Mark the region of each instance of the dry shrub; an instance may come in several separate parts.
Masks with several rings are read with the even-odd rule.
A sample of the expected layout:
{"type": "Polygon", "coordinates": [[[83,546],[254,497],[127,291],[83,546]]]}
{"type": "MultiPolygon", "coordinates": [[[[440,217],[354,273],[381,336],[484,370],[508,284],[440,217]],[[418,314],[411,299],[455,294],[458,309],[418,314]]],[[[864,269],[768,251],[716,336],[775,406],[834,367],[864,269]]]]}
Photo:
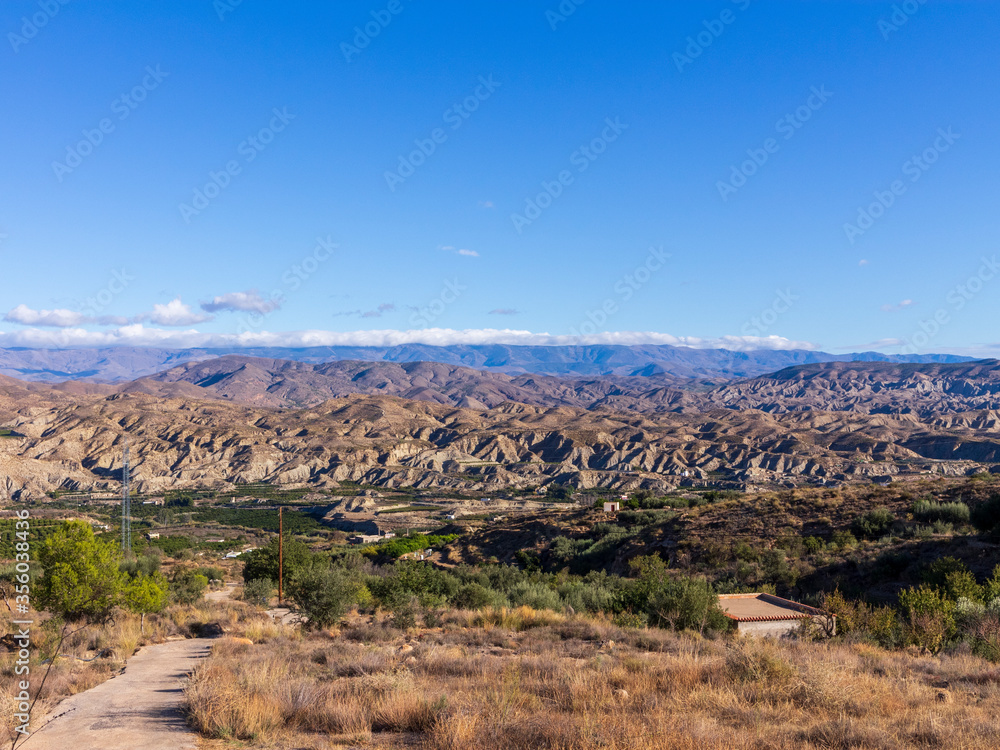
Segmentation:
{"type": "Polygon", "coordinates": [[[498,608],[487,607],[479,612],[472,619],[471,626],[487,629],[494,627],[499,627],[512,631],[518,632],[534,628],[552,625],[563,622],[566,616],[550,610],[536,610],[526,604],[512,609],[504,607],[498,608]]]}
{"type": "Polygon", "coordinates": [[[726,675],[730,680],[740,683],[747,683],[765,685],[780,685],[789,682],[795,674],[795,670],[789,662],[780,655],[776,646],[768,640],[744,639],[734,643],[727,649],[726,660],[726,675]]]}
{"type": "Polygon", "coordinates": [[[406,690],[398,690],[382,697],[376,704],[372,713],[371,727],[373,731],[416,732],[426,732],[433,728],[445,705],[445,701],[441,699],[432,702],[420,695],[416,691],[406,690]]]}
{"type": "Polygon", "coordinates": [[[283,726],[285,718],[279,701],[269,694],[267,679],[275,675],[258,673],[252,677],[245,670],[241,675],[231,669],[210,662],[196,670],[196,678],[186,692],[188,711],[192,723],[197,730],[210,737],[221,738],[254,739],[283,726]]]}
{"type": "Polygon", "coordinates": [[[869,750],[894,750],[901,746],[884,729],[862,725],[854,719],[841,717],[817,725],[798,734],[802,742],[808,742],[818,747],[834,750],[854,750],[858,748],[869,750]]]}

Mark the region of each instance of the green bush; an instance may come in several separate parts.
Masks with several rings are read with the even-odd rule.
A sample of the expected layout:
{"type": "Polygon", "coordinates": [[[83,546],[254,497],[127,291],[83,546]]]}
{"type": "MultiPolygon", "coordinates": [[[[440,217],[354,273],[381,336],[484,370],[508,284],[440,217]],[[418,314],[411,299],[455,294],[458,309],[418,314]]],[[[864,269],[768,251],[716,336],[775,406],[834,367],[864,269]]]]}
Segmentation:
{"type": "Polygon", "coordinates": [[[161,559],[159,554],[151,554],[137,557],[131,560],[123,561],[120,565],[121,571],[125,573],[131,578],[135,578],[141,576],[151,576],[159,571],[161,563],[161,559]]]}
{"type": "Polygon", "coordinates": [[[208,585],[208,578],[191,569],[178,569],[174,573],[170,583],[170,595],[173,601],[180,604],[193,604],[201,599],[208,585]]]}
{"type": "Polygon", "coordinates": [[[858,542],[856,537],[850,531],[836,531],[831,536],[831,544],[840,549],[848,549],[856,547],[858,542]]]}
{"type": "Polygon", "coordinates": [[[246,582],[243,588],[243,600],[256,606],[267,607],[276,590],[274,582],[268,578],[259,578],[246,582]]]}
{"type": "Polygon", "coordinates": [[[718,605],[718,596],[708,581],[700,578],[686,578],[674,581],[666,581],[649,597],[648,612],[651,623],[676,630],[690,629],[702,633],[728,630],[730,622],[718,605]]]}
{"type": "Polygon", "coordinates": [[[928,498],[915,501],[913,508],[914,519],[927,523],[942,522],[961,525],[969,523],[971,515],[969,506],[961,502],[937,502],[928,498]]]}
{"type": "Polygon", "coordinates": [[[934,654],[938,653],[956,632],[956,625],[954,617],[955,603],[942,592],[925,584],[919,587],[907,589],[899,593],[899,603],[903,615],[908,642],[934,654]]]}
{"type": "Polygon", "coordinates": [[[988,500],[976,506],[971,512],[971,521],[978,529],[984,532],[992,532],[1000,530],[1000,494],[995,494],[988,500]]]}
{"type": "Polygon", "coordinates": [[[853,532],[858,536],[869,539],[876,539],[885,536],[890,530],[895,520],[894,514],[887,508],[881,507],[868,511],[855,519],[852,525],[853,532]]]}
{"type": "Polygon", "coordinates": [[[501,593],[474,581],[460,586],[450,600],[454,607],[462,609],[478,610],[488,607],[499,608],[509,605],[509,600],[501,593]]]}
{"type": "Polygon", "coordinates": [[[439,535],[415,534],[407,537],[398,537],[382,543],[375,547],[380,554],[392,559],[398,558],[405,554],[443,545],[450,543],[458,538],[458,534],[439,535]]]}
{"type": "Polygon", "coordinates": [[[816,554],[823,549],[823,540],[815,536],[808,536],[803,541],[803,546],[808,554],[816,554]]]}
{"type": "Polygon", "coordinates": [[[945,556],[935,560],[925,567],[922,574],[923,582],[940,590],[946,590],[949,577],[953,574],[969,574],[968,568],[965,563],[952,556],[945,556]]]}
{"type": "Polygon", "coordinates": [[[198,569],[198,573],[206,577],[210,583],[213,581],[224,581],[225,573],[221,568],[213,566],[206,566],[198,569]]]}
{"type": "Polygon", "coordinates": [[[986,604],[990,604],[997,600],[1000,600],[1000,563],[993,568],[991,577],[984,582],[983,587],[983,598],[986,604]]]}
{"type": "Polygon", "coordinates": [[[562,602],[557,591],[542,583],[524,582],[515,587],[510,594],[511,603],[516,606],[523,605],[538,609],[560,610],[562,606],[562,602]]]}
{"type": "Polygon", "coordinates": [[[289,582],[288,591],[290,597],[298,609],[306,618],[308,627],[319,629],[329,627],[341,619],[351,605],[358,602],[365,587],[358,577],[343,568],[315,563],[298,570],[289,582]]]}

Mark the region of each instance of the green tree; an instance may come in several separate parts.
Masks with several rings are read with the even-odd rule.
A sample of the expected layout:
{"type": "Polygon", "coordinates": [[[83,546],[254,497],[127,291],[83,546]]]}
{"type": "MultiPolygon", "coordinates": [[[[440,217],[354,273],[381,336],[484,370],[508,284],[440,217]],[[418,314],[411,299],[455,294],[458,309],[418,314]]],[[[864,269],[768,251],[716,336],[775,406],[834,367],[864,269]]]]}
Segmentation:
{"type": "Polygon", "coordinates": [[[308,627],[319,629],[329,627],[337,622],[346,612],[349,606],[358,601],[365,587],[358,577],[342,568],[319,564],[315,564],[299,569],[289,583],[288,593],[300,612],[306,617],[308,627]]]}
{"type": "Polygon", "coordinates": [[[44,574],[38,586],[39,603],[46,609],[71,621],[83,619],[101,620],[109,617],[113,609],[122,603],[127,577],[120,569],[121,553],[115,545],[95,538],[91,526],[81,521],[70,521],[46,538],[39,552],[39,560],[44,574]]]}
{"type": "Polygon", "coordinates": [[[168,583],[161,573],[156,572],[151,575],[137,576],[127,584],[124,595],[124,602],[127,609],[140,614],[140,620],[141,632],[144,633],[144,620],[146,615],[161,612],[166,605],[168,598],[168,583]]]}
{"type": "Polygon", "coordinates": [[[269,603],[275,591],[275,584],[270,578],[258,578],[247,582],[244,586],[243,591],[243,600],[251,604],[262,607],[266,607],[269,603]]]}
{"type": "Polygon", "coordinates": [[[200,600],[208,585],[208,579],[194,570],[188,569],[179,569],[174,574],[170,587],[170,593],[173,600],[181,604],[192,604],[200,600]]]}
{"type": "MultiPolygon", "coordinates": [[[[263,578],[268,578],[275,582],[279,580],[279,539],[275,536],[267,545],[247,553],[243,557],[245,562],[243,572],[243,578],[245,582],[263,578]]],[[[306,544],[287,537],[283,541],[282,560],[284,581],[290,581],[297,571],[311,563],[315,557],[306,544]]]]}

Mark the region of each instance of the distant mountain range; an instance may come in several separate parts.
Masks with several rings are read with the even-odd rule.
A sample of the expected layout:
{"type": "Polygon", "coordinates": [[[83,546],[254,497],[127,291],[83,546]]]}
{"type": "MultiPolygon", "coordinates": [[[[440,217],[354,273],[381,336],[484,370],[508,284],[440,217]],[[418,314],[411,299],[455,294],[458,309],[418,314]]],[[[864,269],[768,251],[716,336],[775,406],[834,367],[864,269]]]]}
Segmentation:
{"type": "Polygon", "coordinates": [[[739,487],[885,480],[889,477],[1000,471],[1000,361],[957,363],[835,362],[798,365],[758,377],[713,385],[711,379],[690,380],[667,374],[582,376],[516,375],[440,363],[341,361],[317,364],[240,356],[226,356],[174,367],[130,382],[101,384],[81,379],[52,384],[0,377],[0,498],[32,498],[54,489],[114,491],[118,485],[123,434],[130,435],[137,487],[145,491],[204,486],[230,487],[240,482],[300,483],[332,488],[345,481],[379,485],[494,491],[558,481],[585,487],[668,489],[696,481],[739,487]]]}
{"type": "Polygon", "coordinates": [[[675,378],[718,382],[761,375],[797,365],[839,362],[951,363],[973,361],[969,358],[943,354],[911,355],[888,355],[875,352],[840,354],[803,350],[759,350],[740,352],[721,349],[698,349],[665,345],[610,346],[539,346],[473,345],[437,346],[409,344],[390,347],[348,347],[213,349],[164,349],[133,347],[115,347],[99,349],[0,349],[0,374],[24,380],[47,382],[86,379],[108,382],[133,381],[180,365],[230,355],[319,364],[343,360],[398,363],[432,362],[516,375],[527,373],[560,376],[671,376],[675,378]]]}

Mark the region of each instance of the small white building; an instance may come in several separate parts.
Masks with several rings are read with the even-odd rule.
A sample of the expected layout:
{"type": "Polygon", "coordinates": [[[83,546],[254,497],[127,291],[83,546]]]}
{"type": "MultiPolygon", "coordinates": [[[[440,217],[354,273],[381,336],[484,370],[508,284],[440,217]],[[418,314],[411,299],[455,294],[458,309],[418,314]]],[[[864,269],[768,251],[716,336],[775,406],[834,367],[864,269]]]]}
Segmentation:
{"type": "Polygon", "coordinates": [[[737,594],[719,595],[719,606],[730,620],[734,630],[743,635],[749,634],[771,637],[780,637],[789,635],[797,631],[804,621],[811,621],[820,631],[832,636],[836,631],[836,618],[832,613],[765,593],[737,594]]]}
{"type": "Polygon", "coordinates": [[[148,532],[144,535],[146,539],[151,540],[160,538],[160,534],[157,532],[148,532]]]}
{"type": "Polygon", "coordinates": [[[616,513],[620,511],[620,502],[616,501],[604,502],[603,508],[604,512],[611,513],[616,513]]]}

